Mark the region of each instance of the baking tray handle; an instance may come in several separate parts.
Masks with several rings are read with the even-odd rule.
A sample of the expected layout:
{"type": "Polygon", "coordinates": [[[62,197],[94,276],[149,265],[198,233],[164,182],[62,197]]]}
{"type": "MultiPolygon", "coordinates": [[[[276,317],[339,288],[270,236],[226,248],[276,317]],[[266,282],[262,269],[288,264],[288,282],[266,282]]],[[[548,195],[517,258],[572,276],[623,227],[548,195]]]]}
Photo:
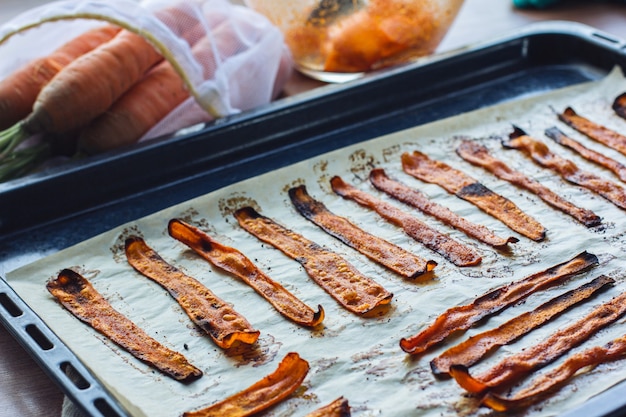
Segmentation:
{"type": "Polygon", "coordinates": [[[0,275],[0,322],[19,342],[22,346],[45,372],[61,389],[86,415],[94,417],[127,417],[128,413],[108,393],[99,382],[71,352],[67,347],[24,302],[7,283],[4,276],[0,275]]]}

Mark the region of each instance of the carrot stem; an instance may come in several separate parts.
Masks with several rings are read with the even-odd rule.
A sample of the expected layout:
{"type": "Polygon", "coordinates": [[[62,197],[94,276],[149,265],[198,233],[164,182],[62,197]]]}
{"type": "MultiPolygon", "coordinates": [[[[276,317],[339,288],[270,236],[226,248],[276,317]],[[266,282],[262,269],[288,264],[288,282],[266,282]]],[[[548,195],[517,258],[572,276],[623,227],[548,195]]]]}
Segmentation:
{"type": "Polygon", "coordinates": [[[35,167],[49,156],[51,151],[50,146],[48,142],[42,142],[38,144],[27,148],[17,150],[10,153],[0,161],[0,183],[19,177],[28,173],[35,167]]]}
{"type": "Polygon", "coordinates": [[[17,146],[25,140],[29,135],[23,128],[21,123],[18,123],[13,126],[1,132],[0,133],[0,163],[10,156],[17,146]]]}

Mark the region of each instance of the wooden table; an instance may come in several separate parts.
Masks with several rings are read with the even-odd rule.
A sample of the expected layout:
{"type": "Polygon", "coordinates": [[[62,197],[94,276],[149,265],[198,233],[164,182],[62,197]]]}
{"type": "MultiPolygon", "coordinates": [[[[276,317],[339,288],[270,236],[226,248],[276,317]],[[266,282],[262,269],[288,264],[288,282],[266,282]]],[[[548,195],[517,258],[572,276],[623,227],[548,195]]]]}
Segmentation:
{"type": "MultiPolygon", "coordinates": [[[[569,20],[588,24],[620,39],[626,39],[626,6],[615,3],[592,2],[565,0],[563,6],[548,10],[515,10],[508,0],[466,0],[455,23],[439,48],[440,52],[448,51],[518,29],[532,22],[548,20],[569,20]]],[[[0,411],[0,415],[13,416],[60,416],[63,394],[43,372],[4,327],[0,326],[0,411]]],[[[0,12],[0,22],[5,21],[23,10],[45,2],[42,0],[4,0],[0,12]]],[[[286,93],[292,95],[317,87],[320,83],[296,74],[286,87],[286,93]]]]}

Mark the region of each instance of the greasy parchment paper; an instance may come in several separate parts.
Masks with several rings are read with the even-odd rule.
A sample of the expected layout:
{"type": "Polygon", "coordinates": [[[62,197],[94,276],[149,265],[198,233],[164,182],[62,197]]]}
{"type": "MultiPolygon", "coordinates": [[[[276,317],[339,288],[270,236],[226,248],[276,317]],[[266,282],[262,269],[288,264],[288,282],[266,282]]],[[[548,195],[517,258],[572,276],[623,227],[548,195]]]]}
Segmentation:
{"type": "MultiPolygon", "coordinates": [[[[354,416],[425,416],[490,414],[488,409],[480,408],[451,380],[436,380],[430,372],[429,361],[438,353],[471,335],[491,328],[603,273],[616,278],[616,286],[503,348],[470,369],[474,375],[493,365],[503,357],[531,345],[586,314],[594,306],[626,289],[626,215],[601,197],[564,182],[549,170],[541,169],[516,150],[504,150],[498,141],[517,125],[561,155],[617,181],[612,174],[590,164],[544,137],[543,130],[555,125],[583,143],[623,162],[626,158],[591,141],[558,122],[554,113],[570,105],[580,113],[624,132],[626,123],[613,114],[609,104],[626,86],[623,76],[617,69],[602,80],[511,102],[392,134],[351,146],[227,187],[122,226],[8,274],[7,281],[134,416],[172,416],[216,402],[243,389],[273,371],[287,352],[297,351],[312,367],[302,387],[291,397],[265,414],[273,416],[302,416],[342,395],[349,400],[354,416]],[[372,167],[384,167],[390,176],[419,189],[438,202],[473,221],[488,226],[502,236],[515,235],[501,223],[434,185],[424,184],[401,172],[400,153],[418,149],[470,174],[491,189],[507,197],[548,228],[547,240],[538,243],[522,237],[510,252],[499,252],[385,197],[367,182],[367,174],[372,167]],[[363,319],[346,311],[310,280],[299,264],[245,232],[237,224],[231,211],[248,204],[280,223],[345,256],[356,267],[395,294],[392,305],[385,313],[363,319]],[[188,386],[174,381],[136,360],[66,312],[45,290],[46,281],[68,266],[84,274],[113,305],[163,344],[180,351],[206,374],[188,386]],[[222,351],[195,328],[171,297],[161,287],[132,270],[125,260],[122,243],[129,234],[140,234],[163,258],[198,279],[249,319],[262,332],[256,346],[222,351]],[[598,255],[601,265],[551,290],[538,293],[420,357],[411,357],[399,349],[399,339],[415,334],[449,307],[466,303],[493,288],[570,259],[585,250],[598,255]],[[286,320],[245,284],[216,270],[166,233],[168,219],[179,217],[202,227],[220,242],[238,248],[265,271],[312,307],[322,304],[327,316],[320,329],[308,330],[286,320]],[[391,273],[329,236],[299,215],[290,204],[287,189],[305,183],[310,194],[337,214],[424,257],[439,262],[433,276],[411,282],[391,273]],[[338,197],[330,190],[329,181],[333,174],[402,208],[475,248],[484,256],[480,267],[459,268],[407,237],[401,230],[353,202],[338,197]],[[461,160],[453,151],[461,136],[484,142],[494,154],[581,206],[592,209],[603,218],[603,226],[590,230],[526,192],[512,186],[461,160]]],[[[537,407],[528,410],[528,415],[554,415],[571,409],[626,377],[626,368],[620,362],[600,366],[578,378],[537,407]]],[[[601,331],[575,351],[611,340],[626,331],[624,319],[601,331]]]]}

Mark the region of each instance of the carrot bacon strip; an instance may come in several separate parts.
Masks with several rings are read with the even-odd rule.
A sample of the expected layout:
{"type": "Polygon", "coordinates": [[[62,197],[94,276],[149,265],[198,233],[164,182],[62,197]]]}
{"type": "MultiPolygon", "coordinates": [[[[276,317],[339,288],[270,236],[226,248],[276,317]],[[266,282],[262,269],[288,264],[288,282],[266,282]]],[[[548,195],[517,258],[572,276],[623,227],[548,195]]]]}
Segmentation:
{"type": "Polygon", "coordinates": [[[516,237],[503,238],[496,235],[486,227],[478,224],[473,223],[456,214],[447,208],[436,203],[428,199],[428,197],[419,191],[389,178],[383,169],[379,168],[371,170],[369,177],[370,181],[375,188],[384,192],[395,199],[411,206],[463,232],[468,236],[476,239],[495,248],[504,248],[507,244],[519,242],[516,237]]]}
{"type": "Polygon", "coordinates": [[[148,278],[156,282],[168,291],[172,297],[176,300],[195,324],[207,333],[218,346],[225,349],[229,348],[236,342],[247,344],[252,344],[256,342],[260,332],[252,328],[246,319],[238,313],[229,305],[215,295],[201,283],[194,278],[186,275],[173,266],[167,263],[139,237],[133,236],[126,239],[126,254],[129,264],[139,272],[148,278]]]}
{"type": "Polygon", "coordinates": [[[439,232],[414,217],[387,203],[374,197],[367,193],[357,189],[346,183],[340,177],[336,176],[331,179],[331,184],[333,191],[344,198],[353,200],[359,204],[375,211],[389,222],[403,228],[406,234],[430,249],[440,254],[457,266],[473,266],[479,264],[482,260],[481,256],[472,248],[457,241],[445,234],[439,232]]]}
{"type": "Polygon", "coordinates": [[[481,319],[491,316],[524,299],[529,295],[555,285],[574,275],[582,272],[598,264],[598,260],[596,256],[587,252],[583,252],[570,260],[534,274],[523,279],[497,288],[477,298],[470,304],[450,308],[442,314],[428,327],[412,337],[401,339],[400,346],[406,353],[419,354],[424,352],[432,346],[442,341],[455,331],[466,330],[481,319]]]}
{"type": "Polygon", "coordinates": [[[621,153],[626,155],[626,136],[590,120],[579,115],[570,107],[567,107],[562,113],[558,115],[559,120],[583,134],[594,140],[607,146],[621,153]]]}
{"type": "Polygon", "coordinates": [[[340,397],[330,403],[306,415],[305,417],[351,417],[351,412],[348,400],[343,397],[340,397]]]}
{"type": "Polygon", "coordinates": [[[626,356],[626,336],[622,336],[602,346],[592,347],[568,357],[560,366],[535,379],[529,386],[519,391],[514,396],[505,397],[489,391],[480,401],[485,405],[500,412],[521,410],[535,404],[560,388],[581,369],[598,365],[621,359],[626,356]]]}
{"type": "Polygon", "coordinates": [[[450,368],[450,373],[459,385],[471,393],[478,394],[490,390],[503,390],[533,371],[551,363],[571,349],[579,345],[601,329],[614,322],[626,313],[626,291],[594,309],[584,317],[570,325],[556,332],[543,341],[503,360],[478,377],[471,376],[465,366],[453,364],[450,368]]]}
{"type": "Polygon", "coordinates": [[[626,182],[626,166],[617,161],[602,154],[586,147],[579,142],[567,136],[556,127],[552,127],[545,131],[546,136],[552,139],[557,143],[574,151],[584,158],[613,172],[621,181],[626,182]]]}
{"type": "Polygon", "coordinates": [[[544,227],[534,219],[520,210],[513,202],[495,193],[461,171],[457,170],[442,162],[433,160],[421,152],[415,151],[411,154],[407,153],[402,155],[402,163],[404,171],[420,180],[439,185],[452,194],[473,204],[488,214],[500,220],[511,229],[535,241],[542,241],[545,237],[546,231],[544,227]]]}
{"type": "Polygon", "coordinates": [[[626,92],[625,92],[616,97],[612,105],[612,109],[614,110],[617,115],[625,119],[626,119],[626,92]]]}
{"type": "Polygon", "coordinates": [[[323,203],[315,200],[308,194],[305,185],[290,188],[289,193],[292,202],[298,211],[306,218],[321,228],[326,232],[380,264],[400,275],[409,278],[415,278],[436,267],[436,262],[431,260],[427,261],[379,237],[364,231],[345,218],[336,215],[330,212],[323,203]]]}
{"type": "Polygon", "coordinates": [[[364,314],[381,305],[390,304],[393,295],[373,280],[362,275],[358,270],[339,255],[323,248],[321,246],[261,215],[251,207],[245,207],[237,210],[234,214],[241,227],[262,241],[270,244],[301,264],[312,279],[347,310],[357,314],[364,314]]]}
{"type": "Polygon", "coordinates": [[[543,143],[536,140],[527,135],[523,130],[516,128],[511,134],[509,140],[502,142],[503,146],[509,148],[521,151],[532,159],[541,166],[551,169],[563,177],[567,181],[585,188],[603,197],[618,207],[626,210],[626,190],[617,184],[602,178],[595,174],[590,172],[581,170],[577,165],[570,160],[561,157],[551,152],[549,148],[543,143]]]}
{"type": "Polygon", "coordinates": [[[199,229],[178,219],[174,219],[169,222],[168,229],[170,236],[187,245],[198,254],[213,265],[239,278],[251,287],[271,304],[280,313],[285,317],[302,326],[313,327],[321,323],[324,318],[324,310],[318,305],[318,312],[314,311],[281,285],[270,278],[243,254],[234,248],[222,245],[207,234],[199,229]]]}
{"type": "Polygon", "coordinates": [[[245,389],[217,403],[203,409],[183,413],[183,417],[246,417],[262,411],[282,401],[292,394],[303,382],[310,368],[308,362],[300,357],[297,353],[292,352],[287,354],[279,364],[277,370],[245,389]]]}
{"type": "Polygon", "coordinates": [[[431,361],[431,368],[436,375],[448,374],[451,365],[460,365],[468,367],[476,363],[492,350],[498,347],[511,342],[534,329],[539,327],[568,309],[586,300],[598,292],[613,284],[614,280],[605,276],[600,276],[592,281],[553,299],[541,305],[534,310],[522,314],[510,320],[496,328],[476,335],[449,349],[431,361]]]}
{"type": "Polygon", "coordinates": [[[189,382],[202,376],[202,371],[190,364],[184,356],[164,346],[150,336],[126,317],[114,309],[108,302],[92,285],[87,279],[74,271],[65,268],[59,273],[57,278],[48,282],[46,286],[49,292],[60,301],[62,305],[76,317],[90,326],[126,350],[136,358],[143,361],[179,381],[189,382]]]}
{"type": "Polygon", "coordinates": [[[601,218],[591,211],[576,206],[558,195],[538,182],[526,176],[520,172],[512,169],[503,162],[492,156],[486,147],[472,140],[463,140],[456,150],[457,154],[466,161],[483,168],[490,172],[499,178],[532,192],[544,201],[553,207],[569,215],[581,223],[588,227],[596,226],[601,223],[601,218]]]}

